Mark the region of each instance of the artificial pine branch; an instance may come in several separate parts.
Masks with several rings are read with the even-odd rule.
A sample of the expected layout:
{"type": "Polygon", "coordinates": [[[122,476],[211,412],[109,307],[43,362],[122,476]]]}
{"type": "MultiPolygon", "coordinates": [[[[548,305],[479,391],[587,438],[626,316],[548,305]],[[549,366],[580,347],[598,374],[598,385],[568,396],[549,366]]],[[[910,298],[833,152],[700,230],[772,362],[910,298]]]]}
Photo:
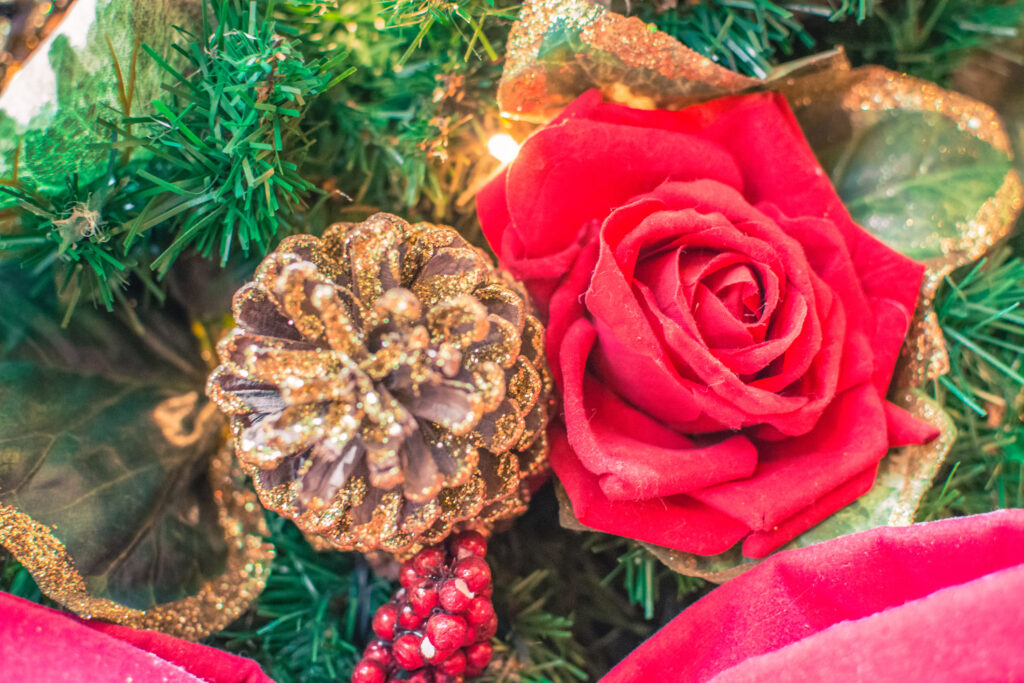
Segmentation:
{"type": "Polygon", "coordinates": [[[653,620],[656,616],[656,607],[662,603],[663,587],[666,582],[675,593],[671,603],[688,603],[698,598],[713,587],[705,580],[676,573],[667,567],[642,545],[625,538],[596,533],[589,535],[583,546],[591,552],[611,554],[616,557],[617,566],[601,580],[603,585],[610,585],[621,576],[621,583],[630,604],[642,607],[644,620],[653,620]]]}
{"type": "Polygon", "coordinates": [[[612,3],[616,10],[637,15],[726,67],[761,78],[782,61],[843,45],[854,64],[877,63],[930,80],[944,81],[970,52],[1016,34],[1024,18],[1024,3],[1019,0],[910,0],[894,3],[871,0],[827,0],[796,2],[773,2],[769,0],[704,0],[700,2],[667,2],[660,0],[612,3]]]}
{"type": "Polygon", "coordinates": [[[128,176],[119,177],[116,153],[112,151],[106,175],[87,185],[82,185],[76,177],[67,178],[65,192],[56,196],[45,196],[28,184],[16,181],[0,186],[0,191],[13,205],[0,220],[0,254],[15,258],[38,282],[37,289],[46,285],[49,277],[54,283],[64,309],[63,325],[67,325],[77,306],[84,302],[101,305],[112,312],[117,304],[127,306],[124,290],[131,276],[145,285],[158,300],[164,295],[149,276],[145,241],[139,241],[132,250],[124,248],[125,222],[133,215],[133,207],[142,201],[140,185],[128,176]]]}
{"type": "Polygon", "coordinates": [[[269,539],[275,546],[277,556],[266,588],[252,611],[227,630],[213,637],[210,644],[255,658],[272,678],[280,683],[330,683],[348,678],[366,643],[371,639],[370,622],[376,609],[390,599],[393,585],[375,576],[361,555],[354,553],[319,553],[313,550],[292,523],[268,512],[269,539]]]}
{"type": "Polygon", "coordinates": [[[1009,246],[1004,246],[983,261],[965,268],[947,280],[936,301],[936,311],[949,348],[950,373],[936,382],[933,392],[957,425],[958,437],[933,488],[926,497],[918,516],[921,520],[966,514],[974,514],[1007,507],[1024,507],[1024,423],[1021,415],[1024,392],[1024,313],[1020,310],[1024,299],[1024,263],[1009,246]]]}
{"type": "Polygon", "coordinates": [[[269,8],[261,12],[254,0],[244,5],[237,1],[223,0],[215,5],[217,24],[208,37],[183,35],[192,40],[185,46],[174,46],[188,64],[184,72],[175,68],[145,45],[145,51],[167,71],[170,83],[165,88],[173,97],[152,103],[157,113],[150,116],[129,118],[125,122],[141,129],[139,143],[156,158],[152,167],[138,172],[149,185],[149,202],[128,226],[127,245],[157,226],[169,242],[152,266],[162,277],[185,248],[193,248],[205,256],[217,253],[223,266],[234,249],[264,254],[297,223],[296,214],[305,209],[305,200],[319,189],[299,171],[312,140],[305,135],[301,124],[310,102],[353,72],[343,66],[344,55],[337,52],[307,61],[294,45],[276,32],[276,25],[269,8]]]}

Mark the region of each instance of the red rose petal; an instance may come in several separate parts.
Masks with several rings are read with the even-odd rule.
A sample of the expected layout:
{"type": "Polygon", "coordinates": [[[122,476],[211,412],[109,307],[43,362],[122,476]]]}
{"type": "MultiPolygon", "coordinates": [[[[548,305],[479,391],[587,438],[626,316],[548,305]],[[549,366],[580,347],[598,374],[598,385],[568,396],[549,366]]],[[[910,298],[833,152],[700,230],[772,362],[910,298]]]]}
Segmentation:
{"type": "Polygon", "coordinates": [[[597,482],[605,495],[614,500],[649,498],[680,493],[697,488],[697,482],[716,483],[749,476],[757,466],[757,455],[753,446],[745,437],[737,436],[703,448],[694,446],[689,440],[629,406],[586,372],[586,360],[594,342],[594,331],[585,320],[579,320],[565,337],[561,358],[563,362],[565,422],[568,436],[581,465],[596,475],[605,475],[597,482]]]}
{"type": "MultiPolygon", "coordinates": [[[[921,282],[924,266],[890,248],[853,222],[826,175],[821,169],[783,96],[767,94],[748,98],[743,106],[729,108],[701,133],[728,149],[744,171],[744,191],[751,204],[772,203],[788,216],[815,216],[833,222],[846,244],[859,280],[868,300],[874,299],[889,300],[909,317],[916,307],[918,289],[906,284],[921,282]],[[762,172],[767,158],[771,160],[772,173],[762,172]]],[[[870,344],[879,374],[878,386],[884,392],[892,375],[884,369],[893,367],[907,329],[899,324],[884,327],[880,325],[870,344]]]]}
{"type": "Polygon", "coordinates": [[[742,526],[753,530],[744,551],[755,554],[785,541],[870,486],[869,473],[891,444],[933,436],[934,429],[882,401],[915,304],[922,267],[881,244],[854,224],[819,166],[782,96],[771,94],[731,97],[673,112],[641,111],[603,103],[599,92],[592,91],[575,100],[557,121],[528,140],[506,174],[489,185],[478,201],[485,233],[505,265],[526,281],[542,310],[549,308],[548,353],[556,383],[565,389],[568,436],[552,459],[581,520],[594,527],[696,552],[724,549],[742,526]],[[718,431],[744,428],[743,436],[709,446],[710,434],[694,444],[681,435],[718,431]],[[710,521],[707,534],[688,525],[696,518],[710,521]],[[696,482],[720,483],[683,495],[696,482]]]}
{"type": "Polygon", "coordinates": [[[878,467],[876,463],[844,482],[792,516],[780,522],[772,529],[754,532],[743,541],[742,551],[745,556],[752,558],[762,558],[802,533],[808,530],[866,493],[873,485],[878,467]]]}
{"type": "Polygon", "coordinates": [[[846,316],[846,329],[842,345],[842,363],[836,391],[842,391],[869,378],[872,374],[874,353],[870,341],[873,331],[873,313],[865,296],[845,243],[834,224],[813,217],[788,218],[774,205],[764,203],[758,207],[775,220],[784,231],[802,244],[808,260],[815,272],[841,300],[846,316]]]}
{"type": "Polygon", "coordinates": [[[583,296],[589,285],[598,253],[598,243],[594,239],[584,248],[569,274],[562,279],[550,300],[550,311],[545,340],[548,363],[556,386],[562,387],[561,368],[559,360],[563,338],[571,325],[585,315],[583,296]]]}
{"type": "Polygon", "coordinates": [[[768,442],[759,443],[760,459],[757,471],[751,477],[690,493],[693,497],[747,524],[754,530],[770,529],[809,506],[880,460],[888,449],[885,416],[881,400],[870,383],[864,383],[837,396],[824,413],[816,428],[809,434],[772,443],[768,442]]]}
{"type": "Polygon", "coordinates": [[[912,318],[913,308],[908,309],[894,299],[872,297],[868,299],[872,314],[871,320],[874,324],[870,344],[873,351],[874,369],[873,380],[876,388],[882,396],[887,392],[901,348],[912,318]]]}
{"type": "Polygon", "coordinates": [[[571,501],[576,518],[588,527],[614,534],[707,555],[724,552],[750,532],[748,527],[684,495],[645,501],[609,501],[600,490],[597,477],[583,467],[566,440],[562,425],[553,424],[548,430],[551,441],[550,462],[571,501]]]}
{"type": "Polygon", "coordinates": [[[915,444],[927,443],[939,435],[939,429],[935,426],[916,417],[905,410],[890,402],[886,402],[884,406],[886,417],[888,434],[891,447],[898,447],[915,444]]]}

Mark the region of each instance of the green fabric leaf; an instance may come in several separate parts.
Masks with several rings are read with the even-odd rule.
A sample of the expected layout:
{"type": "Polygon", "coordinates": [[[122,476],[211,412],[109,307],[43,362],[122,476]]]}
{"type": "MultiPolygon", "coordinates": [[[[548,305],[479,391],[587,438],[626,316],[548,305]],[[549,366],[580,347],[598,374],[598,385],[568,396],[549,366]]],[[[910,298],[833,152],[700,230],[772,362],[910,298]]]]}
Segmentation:
{"type": "Polygon", "coordinates": [[[883,112],[857,112],[851,116],[854,133],[844,145],[834,150],[819,151],[838,191],[856,221],[892,247],[917,260],[941,258],[967,237],[968,224],[977,214],[980,207],[999,189],[1012,166],[1009,157],[970,132],[960,130],[952,120],[940,113],[902,110],[883,112]]]}
{"type": "Polygon", "coordinates": [[[138,628],[154,628],[194,640],[222,628],[239,615],[262,588],[272,549],[259,543],[262,520],[252,493],[237,489],[223,445],[223,420],[202,394],[206,371],[187,313],[170,299],[164,308],[121,309],[115,314],[84,307],[66,329],[59,326],[57,299],[49,286],[33,293],[30,275],[11,262],[0,262],[0,544],[28,569],[46,594],[79,614],[113,620],[138,628]]]}
{"type": "Polygon", "coordinates": [[[205,581],[223,571],[226,547],[206,476],[209,455],[217,444],[219,423],[202,412],[203,403],[197,393],[182,395],[174,391],[42,368],[26,362],[0,362],[0,501],[53,528],[56,536],[66,547],[91,594],[141,610],[195,593],[205,581]]]}

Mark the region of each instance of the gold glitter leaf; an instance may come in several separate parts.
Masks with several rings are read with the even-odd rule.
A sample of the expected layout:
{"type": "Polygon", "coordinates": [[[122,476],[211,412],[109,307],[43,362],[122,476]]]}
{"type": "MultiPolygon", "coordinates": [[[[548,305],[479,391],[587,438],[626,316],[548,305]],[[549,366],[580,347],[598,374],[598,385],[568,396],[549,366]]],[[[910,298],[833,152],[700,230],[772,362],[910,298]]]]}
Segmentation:
{"type": "Polygon", "coordinates": [[[33,574],[43,593],[83,616],[107,619],[135,627],[156,629],[195,640],[222,628],[239,615],[262,589],[273,551],[259,539],[263,523],[250,494],[236,492],[230,471],[230,452],[224,450],[211,466],[210,457],[224,442],[221,417],[197,393],[181,394],[164,389],[40,368],[27,362],[0,362],[0,543],[33,574]]]}

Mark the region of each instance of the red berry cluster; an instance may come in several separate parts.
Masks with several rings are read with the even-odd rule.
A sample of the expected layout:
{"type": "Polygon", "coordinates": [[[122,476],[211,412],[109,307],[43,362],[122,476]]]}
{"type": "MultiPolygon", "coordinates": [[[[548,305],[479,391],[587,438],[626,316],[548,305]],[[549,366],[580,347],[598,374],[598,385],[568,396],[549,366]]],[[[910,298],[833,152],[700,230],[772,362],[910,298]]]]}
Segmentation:
{"type": "Polygon", "coordinates": [[[485,538],[477,532],[468,531],[449,538],[446,550],[443,544],[426,548],[402,565],[400,579],[402,587],[389,602],[377,611],[372,622],[373,629],[378,638],[368,645],[353,673],[352,683],[390,683],[397,680],[412,683],[459,683],[482,672],[492,657],[490,639],[497,631],[497,619],[491,599],[492,592],[490,568],[484,559],[487,547],[485,538]]]}

